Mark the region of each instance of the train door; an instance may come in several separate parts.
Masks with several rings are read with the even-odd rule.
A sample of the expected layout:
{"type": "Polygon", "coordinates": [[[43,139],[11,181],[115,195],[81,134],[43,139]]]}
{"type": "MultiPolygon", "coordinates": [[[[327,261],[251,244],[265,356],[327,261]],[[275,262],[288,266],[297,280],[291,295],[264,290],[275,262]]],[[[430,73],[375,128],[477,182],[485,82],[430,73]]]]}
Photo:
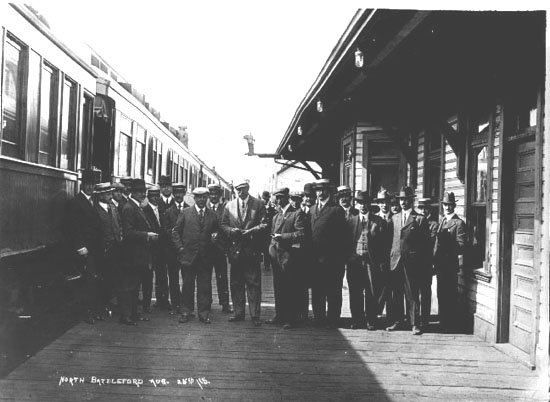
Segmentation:
{"type": "Polygon", "coordinates": [[[94,132],[93,141],[92,164],[102,171],[102,180],[109,181],[113,175],[112,157],[111,159],[113,145],[113,132],[112,127],[114,120],[114,108],[110,103],[108,98],[96,94],[94,105],[94,132]]]}

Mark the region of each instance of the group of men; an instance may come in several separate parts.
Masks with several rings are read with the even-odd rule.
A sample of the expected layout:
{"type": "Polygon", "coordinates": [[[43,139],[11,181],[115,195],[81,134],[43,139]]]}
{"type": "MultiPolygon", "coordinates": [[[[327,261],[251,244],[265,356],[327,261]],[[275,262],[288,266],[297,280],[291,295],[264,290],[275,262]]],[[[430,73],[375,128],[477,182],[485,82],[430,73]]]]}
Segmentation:
{"type": "Polygon", "coordinates": [[[340,326],[343,280],[347,278],[352,319],[351,328],[374,330],[379,326],[378,317],[386,309],[388,332],[402,328],[408,320],[414,335],[421,334],[430,319],[432,276],[436,273],[438,280],[439,319],[443,330],[451,330],[454,319],[457,287],[458,255],[462,253],[466,242],[465,224],[454,212],[457,203],[453,193],[445,193],[442,203],[444,213],[438,221],[432,199],[418,199],[419,213],[414,210],[414,191],[408,186],[393,196],[382,188],[374,200],[363,190],[354,195],[348,186],[336,187],[326,178],[305,185],[303,193],[290,193],[287,187],[274,192],[275,203],[250,196],[247,180],[234,185],[237,197],[225,205],[221,200],[221,188],[216,184],[192,190],[195,202],[192,207],[185,203],[186,186],[182,183],[172,184],[169,177],[161,176],[158,186],[147,187],[142,179],[123,180],[119,183],[97,183],[97,179],[86,170],[82,176],[81,192],[67,206],[69,243],[80,266],[84,267],[86,322],[91,323],[102,319],[111,299],[116,295],[121,315],[120,322],[129,326],[149,319],[154,274],[156,307],[180,315],[179,322],[186,323],[195,316],[195,290],[198,320],[209,325],[212,300],[212,271],[215,269],[219,302],[224,313],[234,313],[228,321],[236,322],[245,320],[246,297],[252,324],[257,327],[261,325],[261,259],[272,268],[275,300],[275,314],[267,323],[280,324],[286,329],[309,322],[310,288],[313,325],[334,328],[340,326]],[[228,261],[230,265],[230,286],[233,309],[229,305],[228,261]],[[138,296],[140,288],[142,310],[138,314],[138,296]]]}
{"type": "Polygon", "coordinates": [[[194,315],[194,280],[200,285],[197,294],[199,320],[210,324],[208,314],[212,302],[211,285],[212,268],[216,273],[219,302],[224,313],[231,313],[229,299],[227,265],[224,251],[218,247],[213,247],[209,236],[218,229],[218,224],[224,211],[221,188],[215,183],[206,188],[199,187],[193,190],[196,206],[190,207],[184,200],[187,191],[185,183],[172,183],[169,176],[160,176],[159,185],[147,187],[143,179],[122,178],[120,182],[110,183],[100,183],[100,176],[94,170],[85,170],[82,174],[82,184],[79,194],[67,203],[67,238],[71,254],[80,270],[83,284],[81,297],[85,322],[93,324],[98,320],[102,321],[112,310],[112,300],[116,299],[120,313],[120,323],[128,325],[137,325],[137,321],[148,321],[153,310],[151,305],[154,281],[157,308],[168,311],[172,315],[181,314],[180,322],[185,322],[194,315]],[[198,219],[199,210],[206,214],[198,219]],[[208,298],[203,297],[210,289],[208,298]],[[139,312],[138,303],[143,307],[139,312]],[[180,278],[184,283],[180,288],[180,278]]]}
{"type": "Polygon", "coordinates": [[[303,194],[289,194],[287,187],[274,192],[278,211],[272,220],[270,253],[273,272],[276,314],[269,323],[282,323],[284,328],[289,328],[307,318],[310,287],[314,326],[339,327],[342,304],[343,278],[347,278],[351,316],[351,328],[374,330],[379,326],[378,317],[386,309],[386,330],[393,331],[404,327],[408,321],[414,335],[420,335],[428,324],[430,317],[432,276],[437,274],[438,284],[439,319],[442,331],[452,331],[456,316],[458,257],[463,252],[466,241],[465,223],[453,212],[457,203],[453,193],[445,193],[442,200],[443,214],[439,221],[435,212],[437,201],[426,197],[417,201],[420,213],[413,208],[415,195],[412,188],[406,186],[393,196],[383,188],[373,200],[366,191],[359,191],[353,196],[349,186],[334,187],[328,179],[321,179],[305,186],[303,194]]]}

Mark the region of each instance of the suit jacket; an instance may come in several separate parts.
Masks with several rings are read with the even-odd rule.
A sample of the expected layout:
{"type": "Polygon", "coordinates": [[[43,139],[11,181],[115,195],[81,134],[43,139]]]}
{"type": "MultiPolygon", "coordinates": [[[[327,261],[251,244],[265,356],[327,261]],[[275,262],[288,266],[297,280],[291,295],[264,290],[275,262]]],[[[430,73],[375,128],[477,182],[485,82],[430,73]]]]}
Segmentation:
{"type": "MultiPolygon", "coordinates": [[[[230,245],[229,239],[223,231],[219,230],[215,236],[213,240],[215,247],[214,251],[220,256],[226,253],[230,245]]],[[[218,223],[221,223],[225,209],[225,203],[219,202],[215,211],[214,211],[218,219],[218,223]]],[[[208,208],[212,210],[212,204],[208,203],[208,208]]]]}
{"type": "Polygon", "coordinates": [[[463,220],[455,214],[443,224],[443,216],[436,236],[434,248],[434,264],[436,272],[447,271],[458,271],[459,267],[458,255],[463,254],[467,239],[466,226],[463,220]]]}
{"type": "Polygon", "coordinates": [[[72,199],[68,201],[66,211],[66,222],[67,240],[72,251],[75,252],[85,246],[90,253],[101,253],[103,250],[102,225],[101,219],[96,209],[88,200],[81,191],[72,199]]]}
{"type": "Polygon", "coordinates": [[[242,202],[240,198],[237,198],[228,203],[225,208],[221,223],[221,229],[233,243],[240,245],[243,251],[249,254],[254,254],[262,250],[262,239],[262,235],[267,229],[268,222],[266,216],[266,210],[264,202],[265,201],[249,196],[247,207],[246,216],[242,217],[238,207],[238,203],[242,202]],[[243,230],[250,230],[249,235],[241,237],[236,236],[231,230],[237,228],[243,230]]]}
{"type": "Polygon", "coordinates": [[[356,252],[358,243],[364,230],[366,230],[367,236],[367,261],[374,265],[376,268],[380,268],[384,260],[384,251],[382,247],[383,241],[385,223],[384,223],[382,218],[370,212],[369,211],[365,225],[363,225],[361,215],[354,215],[350,218],[349,227],[351,227],[352,242],[350,242],[351,247],[348,253],[350,259],[356,259],[359,257],[356,252]]]}
{"type": "Polygon", "coordinates": [[[105,248],[105,242],[108,241],[115,243],[120,243],[122,240],[122,231],[121,220],[118,212],[118,208],[112,203],[109,203],[108,206],[110,213],[105,211],[97,202],[94,206],[99,215],[102,222],[102,232],[103,248],[105,248]]]}
{"type": "Polygon", "coordinates": [[[219,229],[218,219],[215,213],[208,208],[204,208],[204,217],[201,225],[199,214],[195,207],[191,207],[182,210],[172,231],[172,239],[178,251],[178,257],[183,266],[191,266],[199,254],[206,263],[211,263],[211,255],[213,250],[212,235],[219,229]]]}
{"type": "Polygon", "coordinates": [[[395,270],[399,264],[401,262],[411,275],[425,273],[428,269],[427,261],[430,255],[429,228],[427,219],[423,216],[419,214],[413,209],[410,213],[404,226],[402,223],[402,217],[403,211],[392,216],[392,228],[393,232],[392,241],[392,246],[390,256],[390,266],[391,270],[395,270]]]}
{"type": "Polygon", "coordinates": [[[322,262],[327,261],[332,261],[343,262],[345,258],[346,245],[351,239],[349,233],[346,229],[345,211],[340,206],[335,204],[332,200],[328,200],[324,207],[320,211],[317,205],[310,207],[311,219],[311,244],[313,253],[317,261],[322,262]]]}
{"type": "Polygon", "coordinates": [[[159,209],[159,214],[162,216],[168,208],[174,205],[175,205],[175,200],[173,196],[172,197],[169,203],[165,203],[163,198],[161,197],[160,196],[159,203],[158,207],[159,209]]]}
{"type": "Polygon", "coordinates": [[[148,265],[150,258],[150,245],[148,241],[148,232],[153,232],[153,228],[143,209],[138,206],[130,199],[123,208],[122,221],[123,232],[124,260],[127,265],[131,267],[136,266],[144,266],[148,265]]]}
{"type": "Polygon", "coordinates": [[[271,234],[282,234],[279,242],[271,238],[270,251],[270,256],[277,261],[283,270],[287,269],[290,263],[292,263],[295,256],[295,250],[300,247],[300,242],[304,235],[304,213],[299,209],[293,208],[290,204],[284,213],[280,209],[273,218],[271,228],[271,234]]]}

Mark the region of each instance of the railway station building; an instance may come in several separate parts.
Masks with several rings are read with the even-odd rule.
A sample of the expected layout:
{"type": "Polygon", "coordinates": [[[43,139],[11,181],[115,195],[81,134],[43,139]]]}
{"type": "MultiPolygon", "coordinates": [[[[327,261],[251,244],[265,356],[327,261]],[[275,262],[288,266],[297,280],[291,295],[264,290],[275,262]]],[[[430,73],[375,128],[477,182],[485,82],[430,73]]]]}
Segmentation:
{"type": "Polygon", "coordinates": [[[407,184],[415,188],[416,196],[440,199],[445,191],[454,192],[458,199],[456,213],[467,222],[470,247],[462,257],[458,283],[460,320],[467,329],[547,376],[549,347],[550,172],[550,137],[545,127],[550,126],[547,87],[546,12],[467,12],[363,9],[357,12],[340,38],[315,81],[297,109],[277,150],[284,159],[295,161],[315,161],[321,166],[324,177],[374,195],[382,187],[394,193],[407,184]]]}

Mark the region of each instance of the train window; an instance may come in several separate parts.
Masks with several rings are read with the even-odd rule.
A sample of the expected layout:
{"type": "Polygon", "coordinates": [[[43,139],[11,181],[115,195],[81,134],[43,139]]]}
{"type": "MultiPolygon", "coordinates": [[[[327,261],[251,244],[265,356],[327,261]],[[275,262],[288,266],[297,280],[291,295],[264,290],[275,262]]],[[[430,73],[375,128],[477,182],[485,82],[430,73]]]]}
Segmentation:
{"type": "Polygon", "coordinates": [[[172,177],[172,150],[169,149],[167,153],[166,170],[166,175],[172,177]]]}
{"type": "Polygon", "coordinates": [[[153,176],[153,182],[155,182],[155,180],[153,172],[154,168],[155,152],[156,152],[155,147],[156,142],[154,138],[155,137],[149,136],[148,142],[147,159],[147,174],[153,176]]]}
{"type": "Polygon", "coordinates": [[[140,126],[136,124],[137,128],[136,133],[136,146],[135,155],[136,157],[134,169],[134,177],[139,178],[144,178],[145,152],[145,133],[144,129],[140,126]]]}
{"type": "Polygon", "coordinates": [[[4,50],[4,69],[2,99],[2,141],[1,154],[13,157],[21,157],[22,151],[22,134],[21,125],[24,94],[23,95],[25,68],[24,70],[25,53],[26,49],[15,41],[9,34],[6,39],[4,50]]]}
{"type": "Polygon", "coordinates": [[[40,88],[40,127],[39,140],[38,163],[47,165],[55,166],[56,146],[56,129],[57,93],[58,71],[45,63],[42,69],[42,74],[40,88]]]}
{"type": "Polygon", "coordinates": [[[120,134],[119,143],[118,168],[120,176],[130,176],[130,170],[131,162],[130,158],[131,154],[131,137],[121,132],[120,134]]]}
{"type": "Polygon", "coordinates": [[[75,83],[68,79],[65,79],[63,86],[62,101],[61,131],[60,140],[60,159],[59,166],[63,169],[74,169],[74,155],[76,126],[76,109],[77,103],[76,90],[77,88],[75,83]]]}

